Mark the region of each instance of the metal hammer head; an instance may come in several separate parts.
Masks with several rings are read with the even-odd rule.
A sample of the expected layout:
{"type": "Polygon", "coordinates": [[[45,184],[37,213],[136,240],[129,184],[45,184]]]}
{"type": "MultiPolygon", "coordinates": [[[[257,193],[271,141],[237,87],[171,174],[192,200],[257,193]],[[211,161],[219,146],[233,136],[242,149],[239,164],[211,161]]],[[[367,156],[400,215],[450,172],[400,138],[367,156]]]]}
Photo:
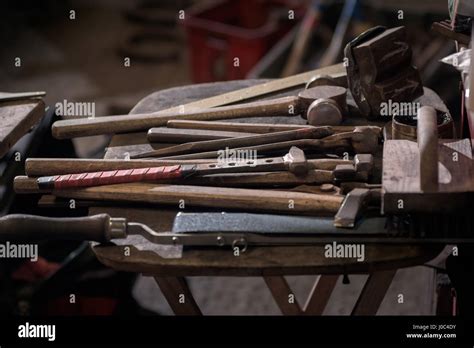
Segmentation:
{"type": "Polygon", "coordinates": [[[351,142],[354,152],[358,154],[361,153],[361,154],[366,153],[371,154],[375,153],[377,149],[379,144],[379,140],[380,136],[375,132],[371,129],[366,127],[356,127],[352,133],[358,133],[361,135],[356,137],[352,137],[351,142]]]}
{"type": "Polygon", "coordinates": [[[371,154],[356,154],[354,157],[354,162],[355,168],[357,172],[365,172],[370,173],[373,167],[373,155],[371,154]]]}
{"type": "Polygon", "coordinates": [[[297,147],[292,146],[289,151],[283,158],[288,167],[288,170],[296,175],[304,175],[307,173],[308,169],[306,158],[303,150],[302,150],[297,147]]]}
{"type": "Polygon", "coordinates": [[[335,179],[339,181],[354,180],[362,180],[366,181],[371,173],[373,166],[373,156],[370,154],[355,154],[353,163],[343,164],[337,165],[334,171],[334,175],[335,179]]]}

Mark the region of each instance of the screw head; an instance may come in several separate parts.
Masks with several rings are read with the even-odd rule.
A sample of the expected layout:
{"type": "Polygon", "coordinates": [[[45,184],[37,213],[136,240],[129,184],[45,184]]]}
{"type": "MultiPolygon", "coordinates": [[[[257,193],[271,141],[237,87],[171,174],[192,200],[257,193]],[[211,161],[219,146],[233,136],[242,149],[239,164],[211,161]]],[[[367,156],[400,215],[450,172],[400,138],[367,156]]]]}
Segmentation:
{"type": "Polygon", "coordinates": [[[216,241],[218,246],[224,246],[225,242],[225,241],[223,237],[219,235],[218,237],[217,235],[216,241]]]}

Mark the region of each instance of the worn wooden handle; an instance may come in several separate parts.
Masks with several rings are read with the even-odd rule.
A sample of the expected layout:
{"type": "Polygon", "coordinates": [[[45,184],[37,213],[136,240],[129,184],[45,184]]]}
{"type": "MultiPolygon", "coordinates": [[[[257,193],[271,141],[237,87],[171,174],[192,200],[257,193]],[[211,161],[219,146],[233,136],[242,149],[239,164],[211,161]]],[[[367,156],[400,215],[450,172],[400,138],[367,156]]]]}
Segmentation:
{"type": "Polygon", "coordinates": [[[308,125],[285,124],[261,123],[252,123],[230,122],[208,121],[178,120],[171,120],[167,122],[167,127],[177,129],[211,130],[216,131],[246,132],[253,133],[267,133],[276,132],[299,129],[302,128],[311,128],[314,126],[308,125]]]}
{"type": "Polygon", "coordinates": [[[155,181],[181,178],[192,174],[195,166],[164,166],[160,167],[154,167],[119,170],[106,171],[72,174],[41,177],[37,179],[39,189],[57,190],[81,187],[86,187],[145,181],[155,181]]]}
{"type": "Polygon", "coordinates": [[[210,151],[224,150],[226,148],[236,148],[269,144],[300,139],[318,139],[327,137],[333,134],[331,127],[316,127],[312,128],[304,128],[288,131],[278,132],[226,139],[211,140],[199,142],[192,142],[178,145],[131,156],[133,158],[162,157],[210,151]]]}
{"type": "MultiPolygon", "coordinates": [[[[177,207],[184,201],[186,206],[209,207],[221,209],[241,209],[245,211],[262,211],[285,212],[289,214],[335,214],[342,202],[342,197],[297,192],[225,188],[220,188],[203,186],[132,184],[136,187],[132,190],[124,185],[102,186],[85,190],[77,190],[75,196],[79,198],[119,201],[138,202],[146,202],[158,204],[170,204],[177,207]],[[92,189],[96,192],[91,192],[92,189]]],[[[61,191],[67,195],[67,191],[61,191]]]]}
{"type": "MultiPolygon", "coordinates": [[[[181,185],[159,185],[148,183],[129,183],[127,184],[111,185],[51,191],[56,197],[91,200],[135,203],[133,202],[170,205],[176,207],[181,207],[184,201],[186,207],[209,207],[219,209],[240,209],[246,211],[258,211],[281,212],[289,214],[301,214],[332,215],[336,213],[342,201],[342,197],[338,196],[321,194],[313,194],[298,192],[255,189],[247,189],[220,187],[181,185]]],[[[18,176],[15,180],[15,192],[30,193],[41,191],[27,178],[18,176]]],[[[328,172],[325,178],[330,178],[332,173],[328,172]]]]}
{"type": "MultiPolygon", "coordinates": [[[[167,122],[167,127],[171,128],[203,130],[228,131],[234,132],[265,133],[278,132],[298,129],[303,128],[313,128],[316,126],[308,125],[285,124],[247,123],[228,122],[210,121],[177,120],[171,120],[167,122]]],[[[331,126],[331,129],[336,133],[347,132],[351,132],[355,130],[356,126],[331,126]]],[[[371,130],[375,133],[380,133],[381,131],[380,127],[374,126],[359,126],[356,128],[367,128],[371,130]]]]}
{"type": "Polygon", "coordinates": [[[161,127],[156,127],[149,130],[147,134],[147,140],[152,143],[173,143],[178,144],[196,141],[202,141],[232,138],[250,136],[255,133],[236,132],[218,131],[207,130],[191,129],[168,128],[161,127]]]}
{"type": "Polygon", "coordinates": [[[435,108],[428,106],[423,106],[418,110],[417,119],[418,117],[417,132],[417,137],[419,152],[420,165],[419,169],[420,173],[420,187],[423,192],[434,192],[438,191],[438,137],[437,114],[435,108]]]}
{"type": "MultiPolygon", "coordinates": [[[[101,214],[92,216],[71,218],[54,218],[20,214],[13,214],[0,218],[0,241],[23,242],[30,242],[42,240],[82,240],[102,242],[106,242],[116,236],[111,232],[112,222],[111,217],[106,214],[101,214]]],[[[120,222],[125,224],[125,219],[120,222]]]]}
{"type": "Polygon", "coordinates": [[[299,98],[290,96],[271,100],[226,106],[207,109],[202,109],[182,110],[182,112],[170,112],[108,116],[64,120],[56,121],[52,126],[52,133],[55,138],[62,139],[95,135],[130,132],[147,130],[153,127],[158,127],[165,126],[168,121],[173,119],[204,120],[213,120],[241,118],[259,116],[276,116],[283,115],[294,116],[298,114],[297,106],[299,98]],[[287,107],[290,105],[296,105],[293,109],[287,107]]]}

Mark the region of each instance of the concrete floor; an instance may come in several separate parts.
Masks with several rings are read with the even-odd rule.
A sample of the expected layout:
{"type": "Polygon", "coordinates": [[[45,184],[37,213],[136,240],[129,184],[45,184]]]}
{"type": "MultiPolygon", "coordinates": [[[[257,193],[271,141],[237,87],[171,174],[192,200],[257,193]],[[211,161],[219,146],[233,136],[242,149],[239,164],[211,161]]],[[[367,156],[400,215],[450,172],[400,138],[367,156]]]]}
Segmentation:
{"type": "MultiPolygon", "coordinates": [[[[137,25],[128,22],[123,15],[124,8],[116,10],[109,1],[94,2],[96,8],[92,11],[75,5],[73,0],[45,27],[18,27],[14,35],[5,40],[0,57],[0,91],[47,90],[46,102],[50,106],[59,101],[95,101],[97,114],[107,114],[111,108],[130,108],[143,97],[156,90],[189,83],[185,51],[179,60],[163,64],[147,64],[132,62],[131,67],[123,67],[123,58],[117,54],[117,48],[126,37],[138,29],[137,25]],[[70,8],[76,8],[77,18],[73,21],[67,18],[70,8]],[[13,67],[14,57],[22,57],[23,68],[13,67]]],[[[278,310],[262,278],[216,278],[198,277],[190,279],[190,286],[204,313],[215,315],[221,314],[250,315],[279,314],[278,310]]],[[[399,270],[378,313],[409,315],[433,314],[433,295],[435,272],[427,267],[416,267],[399,270]],[[397,300],[399,294],[404,294],[405,303],[399,304],[397,300]]],[[[350,276],[351,283],[345,286],[340,280],[331,298],[325,314],[348,315],[366,278],[362,276],[350,276]]],[[[140,277],[134,292],[137,299],[143,306],[163,314],[171,314],[170,309],[152,278],[140,277]]],[[[315,277],[288,277],[299,303],[304,303],[315,277]]],[[[79,156],[88,156],[106,144],[107,137],[93,137],[76,141],[79,156]]],[[[126,6],[132,6],[136,2],[129,1],[126,6]]]]}

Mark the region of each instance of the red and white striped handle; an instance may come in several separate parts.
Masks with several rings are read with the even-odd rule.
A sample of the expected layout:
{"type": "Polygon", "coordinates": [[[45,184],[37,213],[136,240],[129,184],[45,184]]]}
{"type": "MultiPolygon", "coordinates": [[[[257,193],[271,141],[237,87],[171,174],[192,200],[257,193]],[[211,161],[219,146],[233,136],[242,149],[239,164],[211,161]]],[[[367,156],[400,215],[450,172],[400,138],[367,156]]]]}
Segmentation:
{"type": "Polygon", "coordinates": [[[145,181],[156,181],[168,179],[177,179],[189,176],[195,172],[195,166],[186,166],[176,165],[174,166],[167,166],[131,169],[106,171],[62,175],[43,177],[38,178],[37,182],[40,189],[63,189],[104,185],[145,181]]]}

